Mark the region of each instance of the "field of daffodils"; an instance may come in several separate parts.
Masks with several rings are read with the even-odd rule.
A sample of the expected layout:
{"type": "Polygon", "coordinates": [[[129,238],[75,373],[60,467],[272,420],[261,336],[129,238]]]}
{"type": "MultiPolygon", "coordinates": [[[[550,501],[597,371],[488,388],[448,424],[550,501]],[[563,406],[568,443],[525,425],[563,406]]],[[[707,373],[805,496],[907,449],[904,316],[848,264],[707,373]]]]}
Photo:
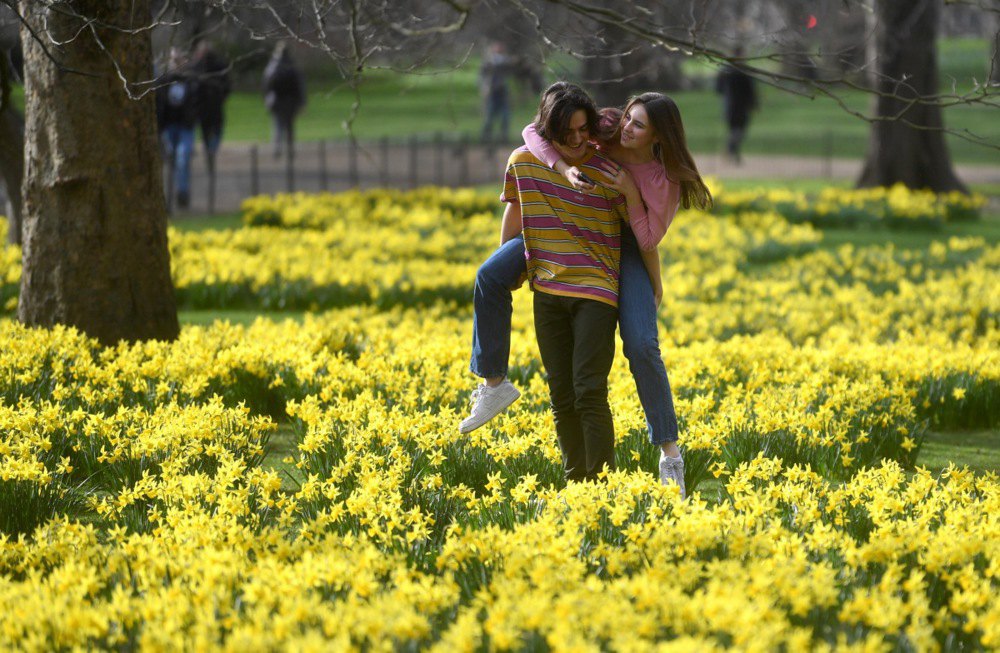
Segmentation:
{"type": "Polygon", "coordinates": [[[457,431],[476,380],[468,371],[473,275],[497,241],[499,205],[495,194],[427,187],[413,192],[378,191],[251,198],[245,203],[242,229],[169,233],[177,300],[182,309],[261,311],[254,323],[186,326],[178,340],[103,347],[72,329],[30,330],[13,321],[21,263],[16,247],[0,250],[0,648],[23,650],[181,650],[688,651],[974,651],[1000,648],[1000,477],[955,467],[922,468],[920,453],[928,429],[1000,429],[1000,245],[947,235],[951,221],[974,218],[983,198],[939,197],[897,189],[851,193],[718,192],[715,213],[681,212],[661,247],[665,291],[660,313],[661,346],[674,391],[687,470],[688,499],[655,479],[657,451],[647,443],[644,419],[624,357],[618,355],[610,379],[619,468],[598,483],[565,484],[532,323],[530,290],[516,291],[510,376],[524,394],[508,413],[468,436],[457,431]],[[939,236],[929,248],[818,247],[830,223],[873,229],[936,228],[939,236]],[[301,319],[269,320],[273,310],[301,311],[301,319]]]}

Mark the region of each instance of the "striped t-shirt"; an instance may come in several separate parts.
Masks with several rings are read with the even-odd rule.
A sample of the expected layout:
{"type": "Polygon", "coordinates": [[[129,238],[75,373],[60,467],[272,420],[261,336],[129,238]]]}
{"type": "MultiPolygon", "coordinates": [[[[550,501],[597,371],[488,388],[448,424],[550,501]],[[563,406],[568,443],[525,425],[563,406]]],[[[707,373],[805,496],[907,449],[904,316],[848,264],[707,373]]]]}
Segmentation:
{"type": "MultiPolygon", "coordinates": [[[[512,152],[507,165],[502,201],[518,201],[521,207],[522,230],[526,252],[528,274],[533,290],[557,295],[592,299],[617,307],[620,261],[620,237],[623,220],[627,217],[625,198],[619,193],[601,185],[586,193],[573,188],[564,177],[531,154],[525,146],[512,152]]],[[[600,181],[607,179],[600,165],[615,165],[591,148],[582,161],[570,162],[591,178],[600,181]]]]}

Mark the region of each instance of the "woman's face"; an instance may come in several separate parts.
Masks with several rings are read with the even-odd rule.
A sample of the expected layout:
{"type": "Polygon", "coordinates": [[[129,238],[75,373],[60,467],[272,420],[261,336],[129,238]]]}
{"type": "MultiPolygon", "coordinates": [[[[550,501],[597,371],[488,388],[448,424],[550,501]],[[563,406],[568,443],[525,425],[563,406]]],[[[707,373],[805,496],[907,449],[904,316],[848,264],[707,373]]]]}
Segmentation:
{"type": "Polygon", "coordinates": [[[628,149],[649,149],[657,140],[656,134],[649,122],[648,115],[643,104],[635,101],[626,111],[622,119],[621,138],[621,146],[628,149]]]}

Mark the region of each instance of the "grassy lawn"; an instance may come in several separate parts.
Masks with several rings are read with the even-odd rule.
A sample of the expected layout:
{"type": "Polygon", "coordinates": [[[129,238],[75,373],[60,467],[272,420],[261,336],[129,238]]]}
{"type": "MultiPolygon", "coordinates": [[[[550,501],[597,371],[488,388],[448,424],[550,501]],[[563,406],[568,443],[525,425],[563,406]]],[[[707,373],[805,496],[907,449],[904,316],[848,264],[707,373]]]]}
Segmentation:
{"type": "MultiPolygon", "coordinates": [[[[385,137],[396,139],[415,134],[443,133],[446,138],[477,137],[481,126],[481,111],[474,84],[464,85],[452,79],[462,73],[449,73],[438,76],[406,78],[393,83],[383,79],[363,86],[360,107],[352,128],[355,135],[363,140],[385,137]]],[[[762,89],[761,110],[755,114],[745,145],[746,153],[855,158],[865,155],[869,124],[849,114],[830,99],[810,99],[767,87],[762,89]]],[[[343,86],[310,92],[309,103],[296,125],[298,140],[345,140],[348,136],[344,126],[354,99],[350,90],[343,86]]],[[[689,145],[694,152],[719,152],[725,137],[718,97],[711,91],[685,91],[672,94],[681,109],[689,145]]],[[[264,142],[270,138],[270,121],[258,94],[235,93],[227,104],[226,140],[264,142]]],[[[946,125],[988,137],[995,144],[1000,144],[1000,127],[989,108],[958,106],[945,111],[946,125]]],[[[966,163],[990,164],[997,161],[997,151],[950,135],[947,139],[954,160],[966,163]]],[[[531,120],[536,107],[533,96],[515,104],[509,137],[518,139],[520,128],[531,120]]],[[[850,109],[865,112],[869,99],[858,91],[845,96],[850,109]]]]}
{"type": "Polygon", "coordinates": [[[1000,472],[1000,431],[977,430],[973,431],[929,432],[918,458],[918,464],[935,471],[946,467],[950,462],[958,466],[967,466],[978,474],[990,471],[995,473],[1000,472]]]}
{"type": "Polygon", "coordinates": [[[211,324],[217,321],[223,321],[241,325],[249,325],[259,318],[266,318],[276,322],[280,322],[288,319],[301,322],[305,314],[301,311],[271,311],[249,310],[218,309],[210,310],[182,310],[178,312],[178,318],[181,325],[189,325],[202,326],[211,324]]]}
{"type": "Polygon", "coordinates": [[[297,491],[299,484],[306,479],[301,471],[292,464],[285,462],[285,458],[294,456],[297,448],[297,443],[294,430],[289,423],[281,423],[272,435],[267,446],[266,453],[262,466],[276,470],[280,474],[282,481],[282,488],[287,491],[297,491]]]}
{"type": "MultiPolygon", "coordinates": [[[[360,104],[352,132],[362,140],[384,137],[399,138],[414,134],[442,133],[447,137],[477,137],[481,123],[481,111],[476,84],[477,61],[471,59],[462,69],[406,75],[379,70],[368,72],[358,89],[360,104]]],[[[865,153],[869,124],[854,117],[829,98],[810,99],[761,84],[761,110],[755,114],[744,149],[749,153],[774,153],[810,156],[860,157],[865,153]]],[[[357,97],[346,83],[326,80],[312,84],[308,105],[297,125],[297,137],[304,140],[347,139],[344,124],[357,97]]],[[[681,109],[690,146],[694,151],[719,152],[724,138],[719,98],[710,89],[672,93],[681,109]]],[[[973,78],[982,80],[987,69],[987,47],[984,39],[957,39],[941,42],[942,90],[967,91],[973,78]]],[[[267,142],[270,132],[269,119],[258,93],[235,93],[228,102],[227,140],[267,142]]],[[[995,145],[1000,145],[1000,124],[990,108],[959,106],[945,110],[946,125],[987,137],[995,145]]],[[[954,136],[948,136],[949,147],[956,162],[988,164],[997,162],[997,150],[979,146],[954,136]]],[[[536,97],[514,85],[516,92],[510,137],[517,138],[519,129],[531,119],[536,107],[536,97]]],[[[846,106],[853,111],[867,112],[870,99],[862,92],[850,92],[843,95],[846,106]]]]}
{"type": "Polygon", "coordinates": [[[236,229],[242,226],[242,214],[238,211],[229,213],[221,213],[212,215],[178,214],[171,216],[170,226],[183,231],[198,232],[208,230],[236,229]]]}

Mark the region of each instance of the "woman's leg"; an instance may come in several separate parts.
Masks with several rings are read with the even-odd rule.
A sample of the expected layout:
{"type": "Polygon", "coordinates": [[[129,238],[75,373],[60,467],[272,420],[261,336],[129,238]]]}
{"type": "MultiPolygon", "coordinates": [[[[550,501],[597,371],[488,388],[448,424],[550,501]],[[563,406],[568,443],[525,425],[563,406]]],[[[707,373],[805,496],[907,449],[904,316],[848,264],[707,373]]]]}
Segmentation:
{"type": "Polygon", "coordinates": [[[522,236],[517,236],[501,246],[481,265],[477,273],[474,291],[473,339],[470,371],[485,380],[506,376],[509,355],[512,307],[512,289],[526,269],[524,244],[522,236]]]}
{"type": "Polygon", "coordinates": [[[506,378],[509,357],[512,305],[511,291],[526,269],[523,239],[519,236],[502,245],[480,267],[477,273],[474,296],[473,337],[470,371],[486,380],[473,391],[471,412],[459,425],[460,432],[467,433],[480,427],[504,410],[520,396],[519,392],[506,378]]]}
{"type": "Polygon", "coordinates": [[[619,321],[624,351],[634,378],[638,395],[646,416],[650,443],[660,446],[659,475],[662,484],[674,483],[679,486],[681,498],[685,496],[684,465],[677,447],[678,427],[670,386],[659,348],[656,321],[656,308],[652,286],[633,234],[627,229],[623,231],[619,299],[619,321]]]}
{"type": "Polygon", "coordinates": [[[623,349],[635,381],[638,395],[646,416],[650,442],[655,445],[674,444],[678,438],[678,426],[668,379],[658,343],[656,308],[652,286],[635,240],[630,231],[626,230],[622,239],[619,308],[620,312],[619,319],[623,349]]]}

